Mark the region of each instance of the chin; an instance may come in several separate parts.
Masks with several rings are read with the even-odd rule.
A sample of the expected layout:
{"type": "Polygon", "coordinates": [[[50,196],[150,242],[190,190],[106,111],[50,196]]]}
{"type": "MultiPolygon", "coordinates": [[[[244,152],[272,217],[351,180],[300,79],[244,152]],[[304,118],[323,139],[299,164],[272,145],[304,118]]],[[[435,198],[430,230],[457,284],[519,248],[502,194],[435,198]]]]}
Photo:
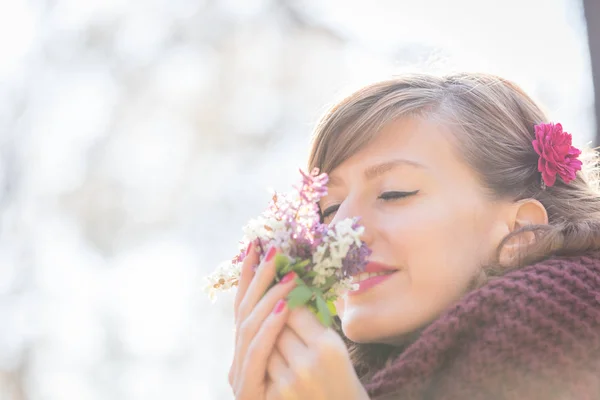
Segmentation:
{"type": "Polygon", "coordinates": [[[350,340],[355,343],[372,343],[376,342],[375,335],[373,335],[373,332],[366,332],[363,330],[359,330],[351,329],[354,327],[347,327],[342,323],[342,329],[346,337],[350,340]]]}
{"type": "Polygon", "coordinates": [[[376,321],[366,320],[363,318],[356,318],[359,316],[345,314],[341,321],[342,331],[348,339],[356,343],[375,343],[384,342],[386,335],[380,329],[376,321]]]}
{"type": "Polygon", "coordinates": [[[371,312],[361,312],[366,310],[347,308],[341,318],[341,325],[344,335],[350,340],[356,343],[380,343],[392,345],[400,345],[414,332],[418,331],[421,325],[415,321],[408,319],[404,319],[394,315],[374,314],[371,312]],[[396,321],[394,325],[389,324],[392,321],[396,321]]]}
{"type": "Polygon", "coordinates": [[[383,344],[393,346],[402,346],[412,336],[412,332],[400,333],[396,332],[392,333],[386,333],[375,330],[372,326],[368,326],[365,330],[365,324],[350,325],[348,326],[342,323],[342,329],[346,337],[354,343],[365,344],[383,344]]]}

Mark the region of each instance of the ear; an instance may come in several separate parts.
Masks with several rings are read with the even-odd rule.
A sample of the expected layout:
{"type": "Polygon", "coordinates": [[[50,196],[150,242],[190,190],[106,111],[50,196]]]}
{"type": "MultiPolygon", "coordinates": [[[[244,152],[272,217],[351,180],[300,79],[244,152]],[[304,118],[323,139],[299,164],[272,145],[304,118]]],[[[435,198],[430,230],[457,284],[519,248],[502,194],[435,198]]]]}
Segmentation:
{"type": "Polygon", "coordinates": [[[548,224],[548,216],[545,207],[536,199],[529,198],[513,203],[513,231],[529,225],[544,225],[548,224]]]}
{"type": "MultiPolygon", "coordinates": [[[[548,217],[546,209],[538,200],[529,198],[512,203],[507,212],[509,233],[511,233],[525,227],[535,225],[544,225],[548,224],[548,217]]],[[[535,233],[528,231],[517,235],[506,242],[502,249],[500,256],[500,262],[504,265],[511,265],[518,261],[521,255],[526,249],[530,245],[535,241],[535,233]]]]}

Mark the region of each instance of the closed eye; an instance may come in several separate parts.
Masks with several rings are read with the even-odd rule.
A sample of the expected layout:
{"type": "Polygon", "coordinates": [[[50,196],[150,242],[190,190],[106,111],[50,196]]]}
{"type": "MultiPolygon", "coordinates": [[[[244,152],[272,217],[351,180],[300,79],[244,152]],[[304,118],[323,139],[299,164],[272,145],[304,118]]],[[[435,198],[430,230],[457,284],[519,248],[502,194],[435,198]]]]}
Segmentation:
{"type": "MultiPolygon", "coordinates": [[[[390,201],[400,199],[411,196],[417,194],[419,190],[409,192],[397,191],[393,191],[385,192],[378,196],[378,200],[379,199],[386,201],[390,201]]],[[[333,214],[339,209],[340,205],[333,205],[324,210],[322,213],[323,220],[327,218],[333,214]]]]}
{"type": "Polygon", "coordinates": [[[399,199],[414,195],[418,193],[420,191],[416,190],[411,192],[393,191],[385,192],[381,194],[378,198],[379,199],[386,200],[390,200],[399,199]]]}
{"type": "Polygon", "coordinates": [[[325,219],[334,213],[339,209],[340,205],[334,205],[329,207],[322,212],[322,216],[324,220],[325,219]]]}

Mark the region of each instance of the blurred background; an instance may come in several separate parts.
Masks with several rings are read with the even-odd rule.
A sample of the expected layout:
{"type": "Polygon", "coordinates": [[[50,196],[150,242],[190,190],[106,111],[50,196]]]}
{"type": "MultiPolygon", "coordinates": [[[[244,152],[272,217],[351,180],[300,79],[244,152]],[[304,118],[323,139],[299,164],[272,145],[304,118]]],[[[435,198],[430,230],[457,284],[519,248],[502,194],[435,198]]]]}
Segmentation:
{"type": "Polygon", "coordinates": [[[202,291],[204,275],[235,253],[243,224],[262,210],[269,198],[268,189],[287,190],[297,178],[297,169],[305,165],[313,125],[327,106],[359,85],[405,71],[447,72],[461,70],[493,72],[516,81],[545,106],[553,119],[563,123],[579,146],[592,142],[596,131],[592,69],[582,0],[375,0],[369,1],[305,0],[1,0],[0,11],[0,400],[86,400],[231,399],[226,377],[233,350],[232,294],[221,295],[213,305],[202,291]]]}

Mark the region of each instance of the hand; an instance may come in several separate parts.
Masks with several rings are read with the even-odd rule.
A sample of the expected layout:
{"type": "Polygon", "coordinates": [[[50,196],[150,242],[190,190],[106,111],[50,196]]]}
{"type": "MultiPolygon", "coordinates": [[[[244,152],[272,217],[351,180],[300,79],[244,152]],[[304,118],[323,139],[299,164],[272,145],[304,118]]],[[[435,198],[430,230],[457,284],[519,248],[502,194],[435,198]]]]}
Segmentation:
{"type": "Polygon", "coordinates": [[[261,400],[266,398],[266,369],[268,357],[272,353],[277,337],[285,324],[288,311],[284,299],[295,285],[293,273],[287,275],[277,284],[267,291],[275,277],[275,248],[270,248],[261,264],[254,273],[254,267],[258,264],[259,258],[255,248],[255,244],[251,243],[243,263],[237,292],[234,304],[234,310],[236,325],[235,352],[233,361],[229,373],[229,382],[237,399],[261,400]]]}
{"type": "Polygon", "coordinates": [[[286,324],[277,340],[276,347],[268,361],[268,373],[269,381],[267,385],[266,398],[270,400],[294,400],[298,399],[325,400],[334,400],[369,399],[366,391],[360,382],[351,363],[346,346],[337,333],[331,329],[324,327],[308,309],[303,307],[291,311],[286,324]]]}

